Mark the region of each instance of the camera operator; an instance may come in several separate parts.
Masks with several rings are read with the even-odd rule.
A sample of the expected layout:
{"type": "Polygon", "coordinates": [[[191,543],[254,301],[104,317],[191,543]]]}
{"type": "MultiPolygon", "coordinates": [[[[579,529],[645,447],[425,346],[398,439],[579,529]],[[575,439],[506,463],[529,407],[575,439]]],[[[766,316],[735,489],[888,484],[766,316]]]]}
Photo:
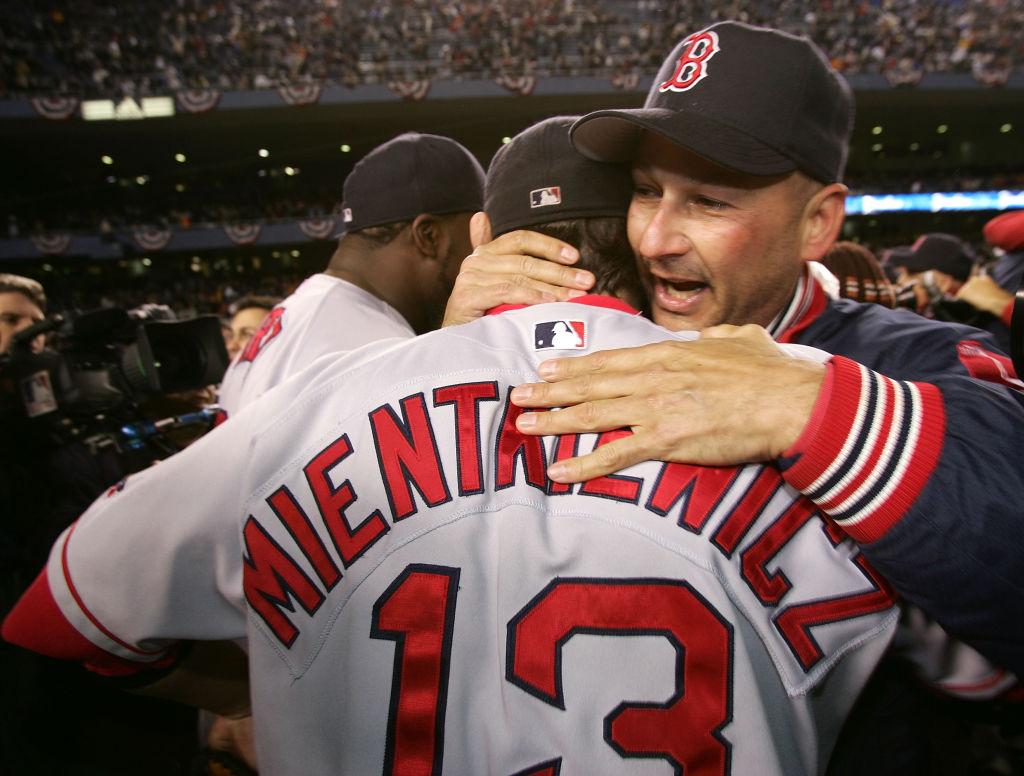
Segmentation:
{"type": "MultiPolygon", "coordinates": [[[[13,601],[8,598],[9,587],[17,587],[22,571],[31,572],[38,569],[45,557],[41,555],[46,545],[40,544],[30,560],[26,557],[35,543],[29,539],[36,529],[30,522],[22,521],[23,513],[16,488],[25,467],[26,450],[24,428],[20,423],[5,423],[5,431],[0,448],[0,496],[4,505],[0,527],[0,562],[3,570],[4,592],[2,603],[4,612],[13,601]],[[26,561],[33,567],[24,569],[26,561]]],[[[10,358],[17,334],[45,320],[47,301],[43,286],[37,281],[27,277],[5,273],[0,276],[0,357],[6,356],[4,363],[10,358]]],[[[39,354],[45,346],[45,334],[39,334],[26,343],[27,350],[39,354]]]]}
{"type": "MultiPolygon", "coordinates": [[[[28,278],[0,274],[0,510],[0,615],[5,614],[44,565],[52,542],[95,498],[130,474],[181,449],[175,433],[204,423],[196,395],[226,369],[227,355],[215,315],[180,322],[163,306],[145,305],[129,312],[115,308],[47,316],[47,301],[42,285],[28,278]],[[175,407],[175,418],[160,414],[175,407]]],[[[85,673],[0,641],[0,675],[5,681],[4,703],[0,704],[0,773],[36,774],[96,772],[114,776],[138,772],[179,774],[195,751],[195,713],[185,707],[130,695],[96,681],[85,673]]]]}

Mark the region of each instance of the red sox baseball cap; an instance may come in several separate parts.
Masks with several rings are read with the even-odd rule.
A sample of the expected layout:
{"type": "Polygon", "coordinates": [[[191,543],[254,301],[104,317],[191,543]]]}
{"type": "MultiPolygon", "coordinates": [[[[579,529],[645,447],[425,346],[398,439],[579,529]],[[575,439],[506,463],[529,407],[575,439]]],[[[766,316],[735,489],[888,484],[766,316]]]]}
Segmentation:
{"type": "Polygon", "coordinates": [[[372,150],[355,165],[343,183],[343,229],[348,232],[412,219],[421,214],[439,215],[460,212],[476,212],[483,208],[484,171],[478,160],[463,146],[453,139],[438,135],[407,132],[395,137],[372,150]]]}
{"type": "Polygon", "coordinates": [[[823,184],[842,180],[854,118],[854,101],[849,85],[811,40],[782,31],[726,20],[684,37],[664,62],[641,109],[600,110],[583,116],[571,130],[572,143],[583,153],[602,161],[627,161],[633,158],[643,130],[655,132],[726,168],[751,175],[768,176],[800,170],[823,184]]]}
{"type": "Polygon", "coordinates": [[[1010,252],[1024,250],[1024,210],[1016,210],[999,215],[986,222],[983,228],[983,234],[987,242],[994,247],[1010,252]]]}
{"type": "Polygon", "coordinates": [[[484,199],[484,210],[490,218],[494,237],[513,230],[565,219],[626,215],[631,199],[632,183],[628,167],[624,164],[606,164],[586,158],[573,148],[569,139],[569,129],[579,116],[555,116],[532,125],[518,134],[496,152],[487,170],[484,199]]]}

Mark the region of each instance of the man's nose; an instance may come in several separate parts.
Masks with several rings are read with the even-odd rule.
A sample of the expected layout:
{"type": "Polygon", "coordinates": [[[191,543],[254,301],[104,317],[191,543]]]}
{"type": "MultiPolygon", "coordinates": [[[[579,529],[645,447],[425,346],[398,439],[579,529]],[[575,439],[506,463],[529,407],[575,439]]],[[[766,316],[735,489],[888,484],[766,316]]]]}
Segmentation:
{"type": "Polygon", "coordinates": [[[683,221],[671,208],[662,203],[652,214],[642,230],[638,247],[638,251],[642,258],[656,261],[659,257],[683,254],[689,251],[692,246],[683,229],[683,221]]]}

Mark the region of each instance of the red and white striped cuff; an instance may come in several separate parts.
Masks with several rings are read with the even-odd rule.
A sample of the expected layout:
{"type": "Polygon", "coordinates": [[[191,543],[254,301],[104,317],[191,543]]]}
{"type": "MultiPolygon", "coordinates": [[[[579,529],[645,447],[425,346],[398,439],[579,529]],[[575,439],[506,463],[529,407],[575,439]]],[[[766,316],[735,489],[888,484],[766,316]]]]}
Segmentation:
{"type": "Polygon", "coordinates": [[[826,379],[809,424],[795,446],[783,456],[797,459],[782,472],[786,481],[809,497],[855,540],[863,542],[875,541],[896,524],[917,498],[939,461],[946,427],[945,410],[941,392],[934,385],[889,379],[849,359],[835,356],[828,362],[826,379]]]}

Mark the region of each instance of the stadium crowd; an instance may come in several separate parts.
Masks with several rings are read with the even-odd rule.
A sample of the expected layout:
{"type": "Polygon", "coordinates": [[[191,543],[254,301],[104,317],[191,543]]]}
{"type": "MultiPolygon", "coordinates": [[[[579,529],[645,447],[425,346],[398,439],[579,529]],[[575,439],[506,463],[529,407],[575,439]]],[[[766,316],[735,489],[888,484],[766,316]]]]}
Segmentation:
{"type": "MultiPolygon", "coordinates": [[[[1024,1],[939,0],[908,5],[880,0],[839,0],[823,3],[795,0],[779,3],[738,0],[726,4],[681,0],[664,3],[647,0],[524,0],[463,3],[439,0],[393,3],[382,0],[317,0],[244,2],[217,0],[178,0],[170,4],[67,1],[59,5],[5,4],[0,10],[0,99],[33,96],[111,97],[162,94],[189,89],[257,89],[300,83],[353,85],[411,78],[454,79],[511,75],[566,76],[652,73],[663,55],[685,29],[732,18],[807,34],[828,52],[833,64],[845,73],[1010,71],[1021,63],[1024,50],[1024,1]]],[[[14,205],[7,214],[7,237],[61,233],[92,234],[143,227],[188,228],[192,225],[338,216],[338,190],[321,180],[239,187],[212,175],[179,196],[129,186],[110,202],[109,195],[32,212],[14,205]]],[[[961,168],[953,181],[848,179],[853,194],[906,190],[939,191],[1021,187],[1021,176],[1011,171],[961,168]]]]}
{"type": "Polygon", "coordinates": [[[683,0],[662,3],[651,0],[486,0],[477,3],[434,0],[394,3],[383,0],[314,0],[245,2],[218,0],[177,0],[173,3],[69,0],[59,5],[7,4],[0,10],[0,36],[4,41],[0,70],[0,97],[44,96],[109,97],[161,94],[189,89],[259,89],[299,83],[356,85],[411,78],[449,79],[531,74],[550,76],[609,75],[637,70],[649,75],[682,31],[730,18],[781,28],[810,36],[827,52],[835,66],[845,73],[926,72],[1007,72],[1019,66],[1024,50],[1024,1],[945,0],[900,4],[887,0],[837,0],[821,3],[798,0],[774,3],[745,0],[723,3],[683,0]]]}

